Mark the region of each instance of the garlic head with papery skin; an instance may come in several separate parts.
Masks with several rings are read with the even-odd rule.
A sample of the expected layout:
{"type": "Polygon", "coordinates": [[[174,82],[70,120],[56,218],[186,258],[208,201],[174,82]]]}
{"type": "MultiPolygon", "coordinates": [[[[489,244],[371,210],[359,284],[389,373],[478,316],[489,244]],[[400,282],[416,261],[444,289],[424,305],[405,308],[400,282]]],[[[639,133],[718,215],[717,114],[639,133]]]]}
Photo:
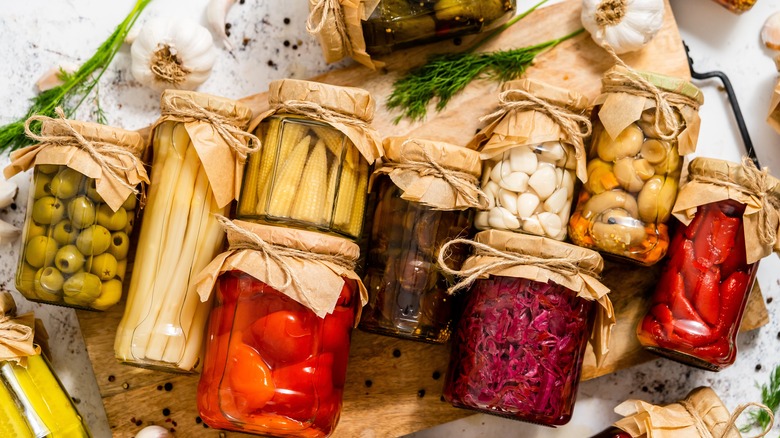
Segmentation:
{"type": "Polygon", "coordinates": [[[664,20],[665,6],[663,0],[583,0],[581,18],[583,26],[589,32],[596,43],[604,48],[611,47],[618,55],[638,50],[648,43],[662,27],[664,20]]]}
{"type": "Polygon", "coordinates": [[[150,20],[143,26],[131,47],[132,73],[137,81],[158,91],[172,88],[176,89],[193,90],[206,81],[210,74],[216,58],[216,52],[210,32],[204,27],[188,19],[176,18],[155,18],[150,20]]]}

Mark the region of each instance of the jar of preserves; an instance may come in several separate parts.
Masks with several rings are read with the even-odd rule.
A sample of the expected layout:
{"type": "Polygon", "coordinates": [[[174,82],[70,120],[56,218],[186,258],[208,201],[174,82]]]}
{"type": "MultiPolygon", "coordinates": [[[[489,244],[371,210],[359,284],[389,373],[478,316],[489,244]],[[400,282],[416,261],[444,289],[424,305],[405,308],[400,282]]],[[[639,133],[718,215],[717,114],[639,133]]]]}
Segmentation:
{"type": "Polygon", "coordinates": [[[603,260],[596,252],[541,237],[493,230],[479,232],[472,243],[476,251],[464,264],[460,273],[442,265],[445,272],[468,277],[452,289],[456,291],[473,278],[478,278],[470,289],[454,336],[453,350],[444,389],[444,398],[454,406],[550,426],[565,425],[572,416],[586,345],[590,337],[594,344],[594,353],[599,364],[605,353],[611,327],[614,323],[614,312],[607,296],[608,290],[595,278],[603,267],[603,260]],[[595,320],[599,326],[591,332],[595,320]]]}
{"type": "Polygon", "coordinates": [[[366,291],[353,269],[359,250],[357,245],[342,238],[299,230],[221,219],[228,232],[229,250],[219,256],[201,274],[197,289],[203,298],[215,291],[216,301],[210,317],[204,367],[198,387],[198,405],[200,417],[211,427],[276,437],[300,437],[329,436],[336,426],[340,415],[352,329],[366,299],[366,291]]]}
{"type": "MultiPolygon", "coordinates": [[[[384,143],[386,158],[381,168],[374,173],[373,191],[377,193],[377,203],[369,235],[367,266],[364,281],[370,291],[368,304],[363,313],[360,328],[364,330],[403,338],[443,344],[449,339],[455,308],[455,297],[447,295],[448,278],[435,266],[439,248],[447,241],[468,236],[471,230],[472,209],[486,204],[485,198],[478,186],[481,164],[478,153],[472,150],[445,143],[412,138],[388,138],[384,143]]],[[[463,248],[454,248],[451,257],[458,266],[467,256],[463,248]]]]}
{"type": "Polygon", "coordinates": [[[152,137],[153,159],[151,180],[125,310],[116,335],[114,347],[116,358],[126,364],[174,372],[191,372],[200,361],[203,337],[211,302],[201,302],[195,291],[194,278],[219,252],[224,240],[224,233],[214,214],[228,214],[232,201],[237,198],[245,156],[258,143],[252,135],[245,132],[252,114],[249,108],[235,101],[199,93],[177,90],[165,90],[161,102],[162,115],[153,128],[152,137]]]}
{"type": "Polygon", "coordinates": [[[755,4],[758,0],[713,0],[717,3],[726,8],[732,12],[737,14],[741,14],[750,10],[755,4]]]}
{"type": "Polygon", "coordinates": [[[260,121],[256,134],[263,139],[262,150],[249,155],[236,217],[242,220],[321,231],[357,240],[362,235],[370,165],[383,154],[378,134],[368,126],[373,117],[375,102],[367,92],[360,89],[334,86],[312,82],[287,79],[271,82],[269,92],[269,103],[272,109],[256,119],[260,121]]]}
{"type": "Polygon", "coordinates": [[[619,66],[611,69],[604,76],[601,96],[596,100],[593,115],[594,127],[587,168],[587,181],[580,193],[576,208],[569,222],[569,234],[573,243],[622,259],[646,266],[654,265],[665,256],[669,243],[669,232],[667,224],[676,198],[684,155],[692,153],[695,149],[700,123],[698,107],[704,101],[700,90],[685,80],[655,74],[630,70],[619,66]]]}
{"type": "Polygon", "coordinates": [[[714,159],[696,158],[689,165],[688,183],[682,188],[674,210],[674,215],[682,221],[672,240],[669,259],[662,272],[648,311],[637,329],[637,335],[641,344],[651,351],[685,363],[718,372],[734,363],[737,351],[736,340],[742,316],[754,281],[759,259],[771,253],[776,242],[767,240],[766,229],[777,230],[779,226],[776,205],[780,205],[780,181],[758,170],[748,158],[742,165],[714,159]]]}
{"type": "Polygon", "coordinates": [[[486,118],[492,122],[480,131],[469,146],[478,149],[484,162],[482,185],[489,202],[489,209],[477,213],[474,225],[479,229],[500,229],[528,233],[564,241],[577,178],[586,179],[586,156],[583,140],[591,131],[590,121],[586,116],[589,101],[580,94],[532,80],[524,79],[507,83],[499,97],[500,109],[486,118]]]}
{"type": "Polygon", "coordinates": [[[146,146],[138,133],[93,123],[70,120],[61,117],[57,119],[39,116],[30,118],[26,123],[42,122],[40,134],[33,134],[33,139],[39,143],[10,154],[12,162],[5,170],[6,178],[34,167],[23,235],[23,243],[15,279],[16,288],[29,300],[89,310],[106,310],[121,299],[130,248],[129,238],[135,221],[140,184],[149,182],[140,158],[146,146]]]}

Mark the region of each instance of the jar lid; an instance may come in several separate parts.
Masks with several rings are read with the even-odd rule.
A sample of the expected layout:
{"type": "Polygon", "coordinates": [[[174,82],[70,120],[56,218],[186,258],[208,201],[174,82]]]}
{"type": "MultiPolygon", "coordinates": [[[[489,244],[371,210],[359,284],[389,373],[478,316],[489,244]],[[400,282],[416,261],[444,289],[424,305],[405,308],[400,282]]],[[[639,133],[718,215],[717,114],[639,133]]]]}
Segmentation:
{"type": "Polygon", "coordinates": [[[584,270],[600,273],[603,269],[603,259],[597,252],[584,248],[540,236],[497,230],[486,230],[476,234],[474,240],[498,250],[511,252],[548,259],[565,259],[584,270]]]}
{"type": "MultiPolygon", "coordinates": [[[[745,173],[745,169],[742,164],[732,162],[724,160],[710,158],[698,157],[691,160],[688,167],[689,175],[689,179],[693,176],[698,175],[733,183],[747,188],[753,185],[749,176],[745,173]]],[[[780,201],[780,180],[771,175],[767,175],[767,180],[768,192],[780,201]]]]}
{"type": "MultiPolygon", "coordinates": [[[[633,70],[635,72],[655,86],[665,91],[675,93],[689,98],[701,105],[704,101],[704,96],[700,89],[687,80],[681,78],[664,75],[659,73],[633,70]]],[[[628,74],[629,70],[621,66],[614,66],[606,73],[602,82],[604,83],[606,79],[611,73],[615,72],[624,74],[628,74]]]]}
{"type": "MultiPolygon", "coordinates": [[[[263,240],[268,243],[285,247],[318,254],[338,256],[352,260],[359,259],[360,250],[358,245],[346,239],[317,232],[276,226],[272,226],[235,220],[235,224],[253,233],[263,240]]],[[[232,245],[243,241],[243,237],[239,234],[228,231],[228,242],[232,245]]]]}
{"type": "Polygon", "coordinates": [[[269,86],[268,100],[272,107],[286,101],[305,101],[314,103],[332,111],[368,122],[373,120],[376,105],[374,100],[368,91],[360,88],[338,86],[316,82],[291,79],[284,79],[271,82],[269,86]]]}
{"type": "Polygon", "coordinates": [[[95,123],[67,119],[67,124],[62,123],[61,119],[46,120],[42,123],[41,132],[42,135],[54,136],[71,135],[68,126],[84,137],[87,141],[106,143],[120,147],[126,148],[135,155],[140,158],[145,148],[145,144],[142,136],[137,132],[95,123]]]}
{"type": "Polygon", "coordinates": [[[564,107],[574,111],[583,111],[587,109],[589,105],[589,101],[587,97],[577,92],[558,87],[534,80],[530,79],[522,79],[506,82],[502,88],[502,91],[517,89],[525,91],[552,104],[564,107]]]}
{"type": "Polygon", "coordinates": [[[418,138],[400,137],[390,137],[385,139],[383,143],[386,158],[390,161],[400,163],[407,161],[426,161],[425,153],[427,152],[430,159],[445,168],[458,171],[465,172],[478,178],[482,175],[482,165],[479,153],[474,150],[443,142],[418,138]]]}
{"type": "Polygon", "coordinates": [[[178,116],[186,116],[188,111],[197,111],[200,107],[225,118],[227,122],[241,129],[246,129],[252,117],[252,110],[247,106],[235,100],[227,98],[186,90],[167,89],[162,93],[161,100],[161,112],[163,116],[167,115],[178,116]]]}

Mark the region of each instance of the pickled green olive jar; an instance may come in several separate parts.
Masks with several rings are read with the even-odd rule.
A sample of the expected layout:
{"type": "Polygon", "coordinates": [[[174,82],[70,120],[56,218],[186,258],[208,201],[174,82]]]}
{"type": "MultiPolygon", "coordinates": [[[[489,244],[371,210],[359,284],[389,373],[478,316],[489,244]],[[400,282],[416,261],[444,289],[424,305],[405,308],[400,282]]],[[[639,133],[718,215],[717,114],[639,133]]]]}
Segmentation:
{"type": "Polygon", "coordinates": [[[128,261],[131,251],[129,237],[133,229],[139,203],[137,192],[140,184],[149,181],[140,159],[144,147],[143,138],[137,133],[97,124],[61,119],[48,119],[43,121],[39,144],[15,152],[11,157],[12,163],[6,170],[6,176],[33,167],[31,185],[22,242],[22,248],[15,279],[16,288],[29,300],[91,310],[106,310],[120,301],[128,261]]]}
{"type": "Polygon", "coordinates": [[[368,92],[362,89],[334,86],[308,81],[282,80],[271,83],[269,91],[269,103],[273,109],[260,117],[260,122],[254,134],[263,140],[261,150],[249,155],[246,167],[236,215],[239,220],[325,232],[354,240],[360,239],[363,227],[370,167],[382,154],[378,136],[368,125],[373,117],[375,102],[368,92]],[[334,121],[341,127],[334,127],[334,121]]]}
{"type": "MultiPolygon", "coordinates": [[[[369,234],[367,265],[364,283],[369,291],[369,302],[364,310],[359,328],[363,330],[396,337],[434,343],[444,343],[450,338],[457,299],[446,292],[451,280],[437,265],[438,251],[445,242],[470,235],[474,209],[487,202],[480,194],[478,183],[481,167],[479,152],[445,143],[413,139],[391,138],[384,141],[386,160],[374,174],[376,178],[372,190],[378,196],[369,234]],[[467,189],[459,191],[436,169],[437,165],[451,172],[447,178],[459,178],[467,189]]],[[[460,265],[467,256],[464,248],[456,248],[450,255],[450,263],[460,265]]]]}

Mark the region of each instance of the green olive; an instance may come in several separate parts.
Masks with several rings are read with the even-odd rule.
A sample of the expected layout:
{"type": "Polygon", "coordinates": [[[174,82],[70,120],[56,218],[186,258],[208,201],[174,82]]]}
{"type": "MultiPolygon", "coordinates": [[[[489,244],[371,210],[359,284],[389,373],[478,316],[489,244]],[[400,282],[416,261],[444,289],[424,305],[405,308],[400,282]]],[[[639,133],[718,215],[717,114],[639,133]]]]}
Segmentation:
{"type": "Polygon", "coordinates": [[[66,245],[71,244],[75,242],[78,235],[78,229],[75,228],[69,220],[65,219],[57,223],[54,227],[52,232],[52,236],[59,245],[66,245]]]}
{"type": "Polygon", "coordinates": [[[65,211],[65,207],[62,201],[52,196],[46,196],[35,201],[32,208],[32,217],[34,221],[40,224],[45,225],[55,224],[64,218],[65,211]]]}
{"type": "Polygon", "coordinates": [[[34,285],[36,294],[41,298],[49,300],[59,300],[59,293],[62,289],[65,280],[61,272],[53,267],[40,268],[36,274],[34,285]]]}
{"type": "Polygon", "coordinates": [[[129,212],[135,209],[137,204],[137,200],[136,195],[133,194],[132,193],[122,205],[122,209],[123,208],[129,212]]]}
{"type": "Polygon", "coordinates": [[[86,193],[89,198],[96,203],[100,203],[104,202],[102,196],[97,192],[96,187],[96,179],[89,179],[86,188],[86,193]]]}
{"type": "Polygon", "coordinates": [[[26,226],[26,234],[25,241],[27,242],[34,237],[39,236],[46,235],[48,231],[48,226],[40,225],[31,220],[26,226]]]}
{"type": "Polygon", "coordinates": [[[22,262],[16,274],[15,283],[17,290],[25,294],[30,294],[34,293],[34,281],[38,269],[26,263],[22,262]]]}
{"type": "Polygon", "coordinates": [[[101,254],[107,250],[111,243],[111,234],[105,227],[98,225],[93,225],[81,231],[76,241],[76,245],[80,252],[86,256],[101,254]]]}
{"type": "Polygon", "coordinates": [[[25,249],[25,260],[34,267],[39,268],[46,266],[50,266],[54,260],[58,247],[57,242],[52,238],[45,236],[37,236],[29,240],[25,249]]]}
{"type": "Polygon", "coordinates": [[[51,187],[52,175],[47,174],[36,171],[34,175],[34,199],[39,199],[45,196],[52,196],[51,187]]]}
{"type": "Polygon", "coordinates": [[[122,260],[126,259],[128,254],[129,248],[129,238],[127,234],[122,231],[112,233],[111,238],[111,244],[108,250],[108,252],[114,256],[118,260],[122,260]]]}
{"type": "Polygon", "coordinates": [[[110,280],[116,276],[117,268],[117,261],[115,257],[107,252],[93,257],[87,263],[87,270],[98,277],[103,281],[110,280]]]}
{"type": "Polygon", "coordinates": [[[131,234],[134,227],[135,217],[135,216],[131,214],[129,215],[128,216],[128,221],[127,225],[124,230],[124,231],[128,236],[131,234]]]}
{"type": "Polygon", "coordinates": [[[115,212],[106,204],[102,204],[98,209],[97,216],[97,223],[112,231],[122,230],[127,226],[128,220],[128,215],[126,210],[121,207],[115,212]]]}
{"type": "Polygon", "coordinates": [[[35,169],[45,174],[52,174],[56,173],[60,170],[60,166],[59,165],[47,164],[43,164],[41,165],[37,165],[36,164],[35,169]]]}
{"type": "Polygon", "coordinates": [[[94,224],[96,219],[96,210],[92,201],[86,196],[78,196],[70,201],[68,204],[68,215],[73,225],[79,229],[82,229],[94,224]]]}
{"type": "Polygon", "coordinates": [[[126,273],[127,267],[127,259],[123,259],[125,260],[120,260],[117,262],[117,266],[116,275],[120,280],[124,281],[126,273]]]}
{"type": "Polygon", "coordinates": [[[64,282],[63,289],[65,297],[65,301],[70,304],[83,305],[88,305],[100,295],[102,284],[98,277],[90,273],[81,272],[75,274],[64,282]]]}
{"type": "Polygon", "coordinates": [[[103,282],[99,297],[91,303],[91,307],[98,310],[105,310],[117,303],[121,299],[122,291],[122,285],[121,281],[114,279],[103,282]]]}
{"type": "Polygon", "coordinates": [[[84,266],[85,258],[75,245],[70,244],[62,247],[57,251],[54,262],[56,267],[65,274],[72,274],[77,272],[84,266]]]}
{"type": "Polygon", "coordinates": [[[65,168],[55,175],[51,183],[51,193],[61,199],[67,199],[73,197],[78,193],[82,180],[84,177],[81,173],[69,168],[65,168]]]}

